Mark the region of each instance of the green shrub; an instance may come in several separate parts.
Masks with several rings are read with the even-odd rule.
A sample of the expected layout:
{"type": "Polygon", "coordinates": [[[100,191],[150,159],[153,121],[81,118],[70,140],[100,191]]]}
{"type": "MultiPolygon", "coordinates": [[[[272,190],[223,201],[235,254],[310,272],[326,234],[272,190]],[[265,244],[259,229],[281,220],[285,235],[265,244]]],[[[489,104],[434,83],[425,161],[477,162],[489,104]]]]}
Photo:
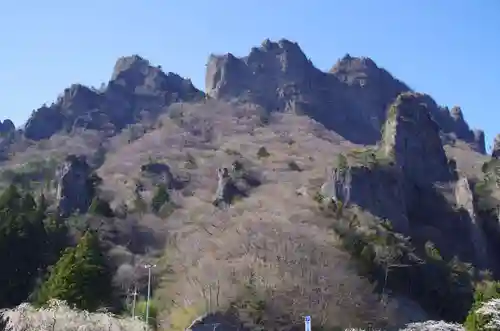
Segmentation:
{"type": "Polygon", "coordinates": [[[258,159],[259,158],[265,158],[270,156],[270,154],[264,146],[262,146],[262,148],[261,146],[257,152],[258,159]]]}
{"type": "Polygon", "coordinates": [[[198,166],[196,160],[192,154],[188,153],[186,155],[185,168],[188,169],[196,169],[198,166]]]}
{"type": "Polygon", "coordinates": [[[366,218],[360,219],[355,211],[341,206],[335,206],[342,211],[339,216],[329,210],[325,210],[325,215],[333,218],[332,226],[339,237],[345,250],[349,252],[357,262],[359,272],[377,284],[378,290],[384,292],[388,289],[394,292],[411,298],[420,304],[422,308],[430,314],[446,320],[463,321],[467,315],[473,298],[473,268],[468,264],[461,262],[457,257],[448,261],[444,260],[435,246],[429,242],[424,247],[417,249],[408,238],[394,231],[388,221],[366,218]]]}
{"type": "MultiPolygon", "coordinates": [[[[157,305],[155,301],[150,299],[149,304],[149,312],[148,319],[147,323],[156,330],[157,324],[157,320],[158,312],[157,305]]],[[[143,321],[147,320],[146,319],[147,300],[140,300],[137,302],[136,309],[136,316],[137,316],[143,321]]]]}
{"type": "Polygon", "coordinates": [[[302,170],[298,164],[294,161],[290,161],[289,163],[288,161],[288,168],[293,171],[296,171],[301,172],[302,170]]]}
{"type": "Polygon", "coordinates": [[[159,184],[154,195],[152,199],[151,206],[154,212],[158,213],[164,204],[170,202],[170,195],[169,193],[166,185],[162,183],[163,184],[159,184]]]}
{"type": "Polygon", "coordinates": [[[346,156],[341,153],[340,152],[337,156],[335,167],[341,171],[346,171],[349,165],[349,164],[346,156]]]}
{"type": "Polygon", "coordinates": [[[468,314],[464,324],[465,328],[469,331],[476,331],[485,330],[485,325],[489,322],[486,317],[477,313],[477,310],[486,302],[492,299],[496,299],[500,298],[500,283],[495,281],[484,281],[477,284],[475,288],[474,297],[474,302],[468,314]]]}

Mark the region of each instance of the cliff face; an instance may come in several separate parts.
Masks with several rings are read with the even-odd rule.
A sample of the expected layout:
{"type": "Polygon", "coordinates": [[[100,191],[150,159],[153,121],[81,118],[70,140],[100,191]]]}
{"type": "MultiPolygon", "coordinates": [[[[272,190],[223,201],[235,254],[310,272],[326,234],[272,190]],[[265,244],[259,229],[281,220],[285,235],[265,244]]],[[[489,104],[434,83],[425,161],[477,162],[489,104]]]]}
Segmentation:
{"type": "Polygon", "coordinates": [[[442,254],[456,254],[480,267],[486,268],[491,266],[492,256],[487,249],[488,244],[482,221],[476,210],[475,197],[468,178],[464,177],[458,178],[454,163],[447,158],[440,136],[439,126],[433,118],[427,102],[427,95],[411,92],[406,92],[399,95],[389,107],[382,132],[382,137],[376,148],[348,154],[343,165],[334,169],[333,174],[322,187],[321,194],[329,199],[342,202],[343,207],[353,203],[379,218],[389,220],[396,231],[406,234],[417,240],[429,240],[437,244],[442,254]],[[464,241],[471,245],[463,245],[464,241]]]}
{"type": "Polygon", "coordinates": [[[70,155],[66,159],[57,172],[58,185],[57,192],[58,207],[61,214],[65,216],[73,214],[74,212],[83,213],[87,212],[95,193],[95,183],[93,182],[91,177],[92,171],[85,158],[80,156],[70,155]]]}
{"type": "Polygon", "coordinates": [[[500,158],[500,134],[496,136],[493,143],[492,152],[492,157],[497,159],[500,158]]]}
{"type": "MultiPolygon", "coordinates": [[[[358,58],[346,55],[335,64],[329,72],[323,72],[314,67],[297,44],[287,40],[272,42],[267,40],[259,47],[253,47],[248,56],[237,58],[229,53],[221,56],[211,55],[208,61],[206,74],[205,87],[207,94],[214,98],[247,100],[258,104],[271,111],[292,111],[310,116],[348,139],[357,143],[374,144],[380,137],[380,129],[385,121],[386,109],[400,93],[411,91],[409,87],[395,78],[384,69],[378,67],[370,58],[358,58]]],[[[442,138],[460,139],[470,143],[473,148],[481,153],[485,152],[484,133],[472,131],[467,124],[459,107],[454,107],[451,111],[446,108],[439,107],[430,96],[422,96],[434,120],[438,123],[442,138]]]]}
{"type": "Polygon", "coordinates": [[[394,158],[395,163],[400,166],[406,177],[416,183],[423,184],[439,181],[446,181],[452,178],[448,162],[439,134],[439,128],[437,124],[432,118],[431,114],[424,102],[425,96],[414,93],[402,93],[396,100],[390,108],[388,112],[387,119],[383,132],[381,143],[381,147],[382,151],[386,157],[394,158]]]}

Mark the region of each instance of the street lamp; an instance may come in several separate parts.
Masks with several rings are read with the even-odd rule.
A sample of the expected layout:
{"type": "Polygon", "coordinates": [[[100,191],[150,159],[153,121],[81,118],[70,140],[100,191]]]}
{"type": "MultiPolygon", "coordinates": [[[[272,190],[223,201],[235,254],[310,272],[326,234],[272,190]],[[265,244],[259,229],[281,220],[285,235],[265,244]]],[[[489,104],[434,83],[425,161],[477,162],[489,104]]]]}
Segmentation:
{"type": "Polygon", "coordinates": [[[149,308],[151,284],[151,269],[156,267],[156,265],[154,264],[145,264],[143,267],[148,269],[148,285],[147,292],[146,311],[146,324],[150,323],[149,322],[149,308]]]}

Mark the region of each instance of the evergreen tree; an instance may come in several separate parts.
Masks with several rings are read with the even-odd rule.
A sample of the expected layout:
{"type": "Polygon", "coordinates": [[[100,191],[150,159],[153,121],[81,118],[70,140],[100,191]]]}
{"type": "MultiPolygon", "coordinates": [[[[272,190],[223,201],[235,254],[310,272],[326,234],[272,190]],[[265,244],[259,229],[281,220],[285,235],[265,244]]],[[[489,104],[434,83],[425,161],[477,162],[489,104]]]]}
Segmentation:
{"type": "Polygon", "coordinates": [[[44,269],[44,251],[47,238],[43,222],[43,215],[36,214],[36,204],[30,194],[21,195],[15,186],[10,186],[0,197],[0,260],[2,264],[0,275],[0,307],[7,307],[19,304],[26,299],[33,288],[40,269],[44,269]]]}
{"type": "Polygon", "coordinates": [[[47,236],[47,242],[45,252],[46,265],[52,265],[57,262],[60,257],[63,250],[68,246],[69,242],[69,230],[65,222],[65,220],[60,218],[56,215],[52,215],[45,219],[44,223],[45,229],[47,236]]]}
{"type": "Polygon", "coordinates": [[[9,210],[18,210],[21,197],[21,196],[16,187],[16,186],[11,184],[0,196],[0,210],[4,211],[4,210],[8,209],[9,210]]]}
{"type": "Polygon", "coordinates": [[[167,187],[165,184],[160,184],[157,188],[155,194],[152,199],[151,206],[154,212],[159,212],[159,211],[164,204],[170,201],[170,196],[168,192],[167,187]]]}
{"type": "Polygon", "coordinates": [[[68,248],[56,264],[53,269],[47,281],[43,284],[36,300],[38,304],[45,304],[50,298],[55,298],[66,301],[70,304],[75,304],[78,308],[90,311],[94,311],[98,308],[110,303],[112,292],[112,275],[108,268],[104,257],[101,251],[98,237],[95,232],[89,230],[82,237],[76,247],[68,248]]]}
{"type": "Polygon", "coordinates": [[[106,217],[114,217],[114,213],[110,206],[108,202],[104,200],[97,196],[95,196],[92,200],[91,204],[89,208],[89,213],[106,217]]]}

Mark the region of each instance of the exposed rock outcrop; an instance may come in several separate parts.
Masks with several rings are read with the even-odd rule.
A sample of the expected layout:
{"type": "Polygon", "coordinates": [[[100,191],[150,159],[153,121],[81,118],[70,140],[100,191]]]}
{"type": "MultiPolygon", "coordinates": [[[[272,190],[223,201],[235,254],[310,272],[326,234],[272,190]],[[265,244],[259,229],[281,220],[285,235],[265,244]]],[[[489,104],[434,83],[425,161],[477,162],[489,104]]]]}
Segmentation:
{"type": "Polygon", "coordinates": [[[235,197],[245,195],[235,186],[233,178],[231,177],[227,168],[218,168],[217,171],[218,180],[217,185],[216,196],[214,201],[214,205],[220,207],[229,205],[234,201],[235,197]]]}
{"type": "Polygon", "coordinates": [[[66,89],[54,104],[50,106],[44,106],[34,111],[25,126],[24,134],[28,139],[37,140],[45,139],[62,130],[70,131],[75,128],[82,127],[88,129],[104,130],[114,132],[139,119],[143,111],[149,112],[155,115],[164,107],[175,101],[189,101],[201,99],[204,94],[194,87],[190,80],[184,79],[173,73],[164,73],[161,69],[151,66],[148,61],[138,56],[121,57],[116,64],[111,79],[105,89],[99,90],[89,88],[79,84],[75,84],[66,89]]]}
{"type": "Polygon", "coordinates": [[[401,93],[410,90],[407,85],[393,77],[389,72],[382,68],[378,67],[376,63],[371,59],[366,57],[353,57],[348,54],[342,58],[330,69],[330,73],[347,86],[344,93],[348,94],[351,103],[357,103],[364,112],[371,115],[370,119],[378,131],[384,122],[386,114],[386,110],[390,103],[401,93]]]}
{"type": "Polygon", "coordinates": [[[381,150],[386,157],[393,158],[395,162],[402,170],[406,178],[418,184],[426,184],[437,181],[446,181],[452,179],[452,175],[448,162],[439,134],[439,127],[432,117],[424,101],[425,96],[415,93],[408,92],[400,95],[389,109],[386,123],[384,127],[381,143],[381,150]]]}
{"type": "Polygon", "coordinates": [[[492,157],[497,159],[500,158],[500,134],[498,134],[494,139],[492,150],[492,157]]]}
{"type": "Polygon", "coordinates": [[[178,179],[172,172],[169,165],[162,163],[155,162],[151,162],[141,166],[141,172],[147,175],[155,178],[162,182],[166,185],[168,189],[179,189],[183,187],[183,182],[178,179]]]}
{"type": "MultiPolygon", "coordinates": [[[[387,108],[400,93],[411,91],[409,87],[395,78],[384,69],[377,66],[374,61],[368,58],[358,58],[347,55],[338,61],[328,73],[318,70],[308,59],[297,44],[288,40],[283,39],[276,42],[265,40],[261,46],[252,48],[248,56],[238,58],[230,53],[218,56],[212,54],[208,60],[205,83],[205,89],[211,97],[219,99],[234,99],[250,101],[258,104],[269,110],[291,111],[310,116],[349,140],[359,143],[373,144],[380,138],[380,129],[385,121],[387,108]]],[[[443,135],[452,135],[471,144],[475,150],[484,153],[484,137],[471,131],[464,119],[460,108],[454,107],[451,112],[446,108],[439,107],[431,97],[427,96],[421,102],[426,102],[434,120],[438,123],[443,135]]]]}
{"type": "Polygon", "coordinates": [[[351,175],[352,172],[350,168],[344,169],[335,168],[332,173],[331,178],[326,183],[322,185],[320,192],[323,197],[330,199],[334,201],[341,202],[344,206],[348,206],[350,199],[351,184],[352,180],[351,175]]]}
{"type": "Polygon", "coordinates": [[[96,193],[95,189],[98,182],[98,178],[93,173],[84,156],[69,155],[56,174],[58,181],[57,195],[59,212],[66,217],[76,212],[83,213],[87,212],[90,205],[96,193]]]}
{"type": "Polygon", "coordinates": [[[257,174],[244,166],[242,162],[237,160],[232,163],[231,169],[225,168],[221,168],[217,169],[217,174],[218,178],[216,194],[213,204],[218,207],[226,207],[232,204],[236,198],[240,198],[248,196],[249,192],[251,189],[260,185],[262,181],[257,174]]]}
{"type": "Polygon", "coordinates": [[[455,197],[457,206],[464,209],[467,213],[467,216],[464,221],[466,222],[469,227],[470,241],[474,247],[476,262],[481,267],[485,268],[488,259],[486,247],[486,239],[483,232],[478,215],[476,213],[474,205],[474,198],[469,181],[466,177],[461,177],[457,182],[455,188],[455,197]]]}
{"type": "Polygon", "coordinates": [[[393,226],[397,231],[405,233],[408,231],[409,223],[407,215],[406,189],[403,177],[392,169],[386,169],[379,167],[372,169],[365,167],[358,166],[345,169],[334,169],[332,178],[321,187],[321,195],[326,198],[342,202],[343,206],[347,206],[351,203],[355,204],[368,211],[379,218],[391,220],[393,226]]]}

